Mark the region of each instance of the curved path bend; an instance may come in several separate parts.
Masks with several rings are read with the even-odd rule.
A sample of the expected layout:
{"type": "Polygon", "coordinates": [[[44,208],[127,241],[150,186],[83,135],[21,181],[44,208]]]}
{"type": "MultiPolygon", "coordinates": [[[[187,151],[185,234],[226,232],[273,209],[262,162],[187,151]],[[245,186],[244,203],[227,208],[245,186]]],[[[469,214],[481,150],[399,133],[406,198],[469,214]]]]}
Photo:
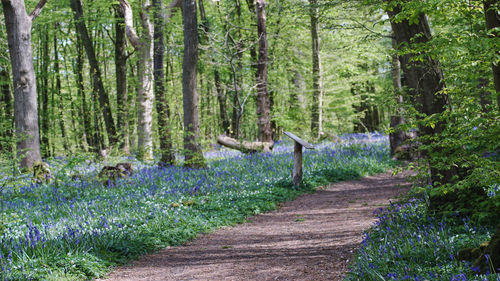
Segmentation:
{"type": "Polygon", "coordinates": [[[231,280],[341,280],[347,269],[348,264],[362,240],[362,233],[375,222],[374,210],[386,205],[397,196],[407,191],[410,185],[406,180],[406,172],[393,176],[390,172],[356,180],[337,183],[319,188],[316,193],[304,195],[293,201],[285,203],[277,210],[250,218],[248,223],[220,229],[212,233],[203,235],[183,246],[168,247],[153,254],[146,255],[126,266],[116,268],[105,280],[231,280]]]}

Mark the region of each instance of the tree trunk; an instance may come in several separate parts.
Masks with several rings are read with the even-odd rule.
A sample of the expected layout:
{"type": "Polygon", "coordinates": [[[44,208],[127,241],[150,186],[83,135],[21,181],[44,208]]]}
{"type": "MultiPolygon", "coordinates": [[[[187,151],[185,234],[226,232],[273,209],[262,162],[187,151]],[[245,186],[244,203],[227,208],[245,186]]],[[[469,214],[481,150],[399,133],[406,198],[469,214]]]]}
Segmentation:
{"type": "Polygon", "coordinates": [[[322,128],[322,92],[321,71],[320,50],[319,27],[319,9],[317,0],[309,0],[310,4],[311,33],[312,43],[312,68],[313,88],[311,116],[311,132],[314,137],[318,137],[321,132],[322,128]]]}
{"type": "Polygon", "coordinates": [[[214,79],[217,93],[217,97],[219,105],[220,111],[220,118],[222,122],[222,129],[225,135],[229,134],[230,126],[229,120],[226,109],[226,100],[225,95],[222,89],[219,70],[215,69],[214,70],[214,79]]]}
{"type": "MultiPolygon", "coordinates": [[[[417,111],[424,117],[444,112],[446,107],[449,103],[447,94],[441,92],[445,87],[442,73],[439,61],[435,60],[426,54],[422,59],[412,59],[417,55],[422,54],[405,54],[400,59],[402,68],[405,78],[405,85],[408,86],[411,99],[417,111]]],[[[394,17],[401,12],[401,6],[395,5],[392,10],[388,12],[394,34],[398,45],[412,46],[414,43],[419,44],[426,43],[431,40],[431,31],[428,22],[427,17],[421,13],[416,23],[412,23],[407,19],[393,21],[394,17]]],[[[439,170],[431,167],[431,179],[433,183],[446,183],[450,182],[455,173],[454,169],[446,170],[439,170]]],[[[445,123],[442,120],[433,126],[419,126],[419,134],[422,136],[434,136],[442,132],[445,127],[445,123]]]]}
{"type": "Polygon", "coordinates": [[[128,125],[129,113],[128,107],[127,74],[127,61],[128,57],[126,51],[126,38],[123,12],[119,6],[115,6],[115,21],[116,19],[115,28],[115,67],[116,71],[117,111],[117,124],[119,131],[119,142],[122,153],[129,154],[130,150],[129,135],[128,131],[129,127],[128,125]]]}
{"type": "Polygon", "coordinates": [[[198,32],[196,0],[183,0],[182,12],[183,14],[184,36],[183,71],[183,99],[184,121],[184,144],[185,166],[196,168],[206,166],[201,147],[198,142],[199,136],[199,120],[198,107],[197,82],[198,44],[198,32]]]}
{"type": "Polygon", "coordinates": [[[49,88],[48,77],[48,67],[50,59],[49,52],[49,34],[47,29],[41,30],[41,57],[40,74],[39,81],[40,89],[39,89],[42,104],[41,108],[41,112],[39,116],[41,120],[41,126],[40,130],[41,138],[41,148],[42,156],[46,158],[50,156],[49,129],[50,114],[49,113],[49,96],[48,92],[49,88]]]}
{"type": "Polygon", "coordinates": [[[238,150],[244,153],[269,152],[272,152],[273,142],[256,142],[240,141],[236,139],[231,138],[224,135],[219,135],[217,138],[217,143],[224,146],[234,149],[238,150]]]}
{"type": "Polygon", "coordinates": [[[11,151],[12,131],[13,118],[12,105],[12,95],[10,87],[10,78],[7,69],[0,65],[0,111],[2,114],[0,117],[2,119],[0,122],[0,152],[7,151],[11,151]]]}
{"type": "Polygon", "coordinates": [[[59,116],[58,121],[61,132],[61,136],[63,144],[64,152],[67,153],[71,153],[68,142],[64,121],[64,116],[63,111],[64,105],[64,101],[61,90],[61,82],[60,71],[59,58],[57,36],[59,25],[56,21],[54,28],[56,32],[54,35],[54,42],[53,40],[54,48],[54,70],[56,78],[55,92],[59,98],[59,116]]]}
{"type": "Polygon", "coordinates": [[[74,14],[76,29],[80,36],[87,55],[90,67],[93,83],[94,92],[98,92],[100,106],[104,120],[110,143],[111,146],[117,143],[116,127],[113,120],[108,93],[106,92],[103,84],[101,71],[96,57],[93,43],[88,33],[87,28],[83,19],[83,9],[81,0],[70,0],[70,4],[74,14]]]}
{"type": "Polygon", "coordinates": [[[391,117],[390,123],[391,133],[389,134],[390,146],[390,155],[395,156],[396,149],[402,145],[407,138],[407,134],[402,130],[398,127],[406,123],[402,115],[401,117],[402,111],[403,96],[401,94],[402,89],[401,68],[399,57],[397,53],[397,48],[398,50],[396,39],[392,38],[392,45],[394,53],[392,55],[392,76],[393,88],[396,95],[396,114],[391,117]]]}
{"type": "MultiPolygon", "coordinates": [[[[169,122],[170,117],[168,104],[165,93],[164,57],[165,47],[163,31],[165,26],[163,5],[161,0],[153,0],[153,6],[155,7],[154,22],[154,75],[156,106],[158,117],[158,130],[160,145],[161,157],[159,165],[174,165],[175,161],[175,157],[172,145],[172,137],[170,132],[171,130],[169,122]]],[[[180,4],[180,0],[176,2],[180,4]]]]}
{"type": "Polygon", "coordinates": [[[76,34],[77,39],[76,48],[77,48],[76,61],[76,70],[75,68],[76,76],[76,80],[77,86],[78,96],[81,100],[81,109],[82,119],[84,131],[85,139],[87,143],[96,154],[97,151],[97,141],[95,137],[95,132],[92,132],[91,119],[92,114],[90,110],[87,105],[87,99],[85,91],[83,76],[83,69],[84,65],[82,45],[80,34],[76,34]]]}
{"type": "Polygon", "coordinates": [[[266,14],[265,10],[266,4],[266,0],[257,0],[256,3],[257,23],[258,31],[258,41],[259,49],[257,69],[257,118],[259,134],[258,139],[262,142],[272,142],[272,135],[270,115],[270,101],[267,87],[268,77],[268,45],[266,27],[266,14]]]}
{"type": "Polygon", "coordinates": [[[14,114],[18,157],[20,157],[20,167],[24,169],[31,168],[35,161],[41,161],[38,121],[37,97],[36,84],[32,57],[31,38],[31,32],[32,22],[40,13],[47,0],[41,0],[37,5],[34,11],[28,16],[24,5],[24,1],[2,0],[3,9],[5,20],[10,57],[11,61],[14,85],[14,114]]]}
{"type": "Polygon", "coordinates": [[[138,135],[137,154],[139,159],[144,160],[153,160],[153,140],[152,129],[154,89],[153,86],[153,37],[154,33],[152,22],[150,18],[151,2],[147,0],[142,1],[141,23],[142,27],[142,32],[141,37],[138,37],[133,26],[133,21],[132,10],[129,4],[126,0],[119,0],[125,16],[126,33],[131,43],[138,52],[139,57],[138,82],[137,110],[138,114],[138,123],[137,127],[138,135]]]}
{"type": "MultiPolygon", "coordinates": [[[[491,30],[497,28],[498,29],[500,26],[500,14],[498,8],[498,0],[484,0],[484,6],[486,25],[487,29],[491,32],[491,37],[498,40],[500,33],[498,30],[491,30]]],[[[497,95],[497,102],[499,112],[500,110],[500,63],[495,61],[492,65],[493,76],[494,80],[495,88],[497,95]]],[[[497,56],[500,55],[500,50],[493,50],[497,56]]]]}

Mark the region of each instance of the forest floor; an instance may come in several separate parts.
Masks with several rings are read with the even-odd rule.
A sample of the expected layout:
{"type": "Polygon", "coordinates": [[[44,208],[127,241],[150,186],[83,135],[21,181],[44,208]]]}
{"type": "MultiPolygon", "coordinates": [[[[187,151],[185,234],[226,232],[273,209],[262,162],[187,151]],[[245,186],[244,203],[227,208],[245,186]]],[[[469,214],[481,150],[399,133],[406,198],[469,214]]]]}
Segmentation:
{"type": "Polygon", "coordinates": [[[246,223],[217,230],[212,233],[202,235],[183,246],[168,247],[155,253],[147,255],[125,266],[117,268],[102,280],[341,280],[348,270],[348,266],[361,242],[365,231],[375,222],[374,210],[389,204],[389,201],[405,193],[410,186],[406,179],[409,173],[400,173],[394,177],[391,172],[356,180],[341,182],[318,188],[314,194],[306,194],[293,201],[282,204],[277,210],[249,218],[246,223]]]}

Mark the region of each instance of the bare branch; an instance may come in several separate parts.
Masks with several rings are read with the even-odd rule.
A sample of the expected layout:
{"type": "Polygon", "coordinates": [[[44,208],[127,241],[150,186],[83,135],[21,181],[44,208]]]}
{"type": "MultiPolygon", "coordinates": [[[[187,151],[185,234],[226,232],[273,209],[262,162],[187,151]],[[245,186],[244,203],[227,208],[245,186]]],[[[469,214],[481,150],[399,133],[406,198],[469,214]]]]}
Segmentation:
{"type": "Polygon", "coordinates": [[[40,0],[33,11],[31,12],[30,16],[29,16],[32,21],[36,19],[36,17],[38,17],[48,0],[40,0]]]}
{"type": "Polygon", "coordinates": [[[140,38],[138,37],[133,25],[133,16],[132,9],[130,5],[127,0],[120,0],[120,5],[123,11],[124,17],[126,35],[134,48],[138,48],[140,44],[140,38]]]}

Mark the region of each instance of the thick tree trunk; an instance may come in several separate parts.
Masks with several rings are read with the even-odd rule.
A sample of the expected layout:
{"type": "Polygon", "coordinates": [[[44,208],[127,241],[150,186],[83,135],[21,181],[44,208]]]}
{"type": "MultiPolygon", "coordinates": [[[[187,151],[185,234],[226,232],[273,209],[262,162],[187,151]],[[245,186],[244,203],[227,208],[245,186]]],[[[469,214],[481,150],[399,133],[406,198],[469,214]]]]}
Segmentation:
{"type": "Polygon", "coordinates": [[[310,4],[311,33],[312,43],[312,68],[313,88],[311,116],[311,132],[314,137],[318,137],[321,132],[322,128],[322,94],[321,71],[320,50],[319,27],[319,9],[317,0],[309,0],[310,4]]]}
{"type": "Polygon", "coordinates": [[[185,165],[196,168],[206,166],[201,147],[198,142],[199,136],[199,120],[198,107],[197,82],[198,44],[198,32],[196,0],[183,0],[182,7],[184,31],[183,77],[183,99],[184,121],[184,143],[185,165]]]}
{"type": "Polygon", "coordinates": [[[37,96],[35,76],[32,58],[31,37],[31,33],[32,21],[38,16],[47,0],[41,0],[32,13],[28,15],[24,5],[24,1],[2,0],[3,9],[5,20],[10,57],[11,61],[14,85],[14,114],[18,157],[21,157],[20,164],[21,168],[31,168],[35,161],[41,161],[38,121],[37,96]]]}
{"type": "Polygon", "coordinates": [[[267,86],[268,80],[268,46],[266,26],[266,0],[257,0],[256,3],[257,23],[258,33],[258,41],[259,49],[257,69],[257,115],[258,129],[259,133],[258,138],[261,142],[272,142],[272,135],[270,115],[270,100],[267,86]]]}
{"type": "MultiPolygon", "coordinates": [[[[491,30],[500,27],[500,16],[498,0],[485,0],[484,3],[485,16],[487,29],[491,32],[491,37],[494,38],[499,39],[500,33],[498,30],[494,31],[491,30]]],[[[500,110],[500,63],[494,62],[492,64],[492,68],[495,87],[497,94],[497,102],[499,112],[500,110]]],[[[500,50],[492,50],[497,53],[495,54],[500,56],[500,50]]]]}
{"type": "Polygon", "coordinates": [[[153,26],[150,16],[151,4],[149,0],[142,1],[141,23],[142,27],[142,32],[141,37],[137,36],[133,24],[132,10],[129,4],[126,0],[119,0],[125,16],[126,33],[130,41],[139,54],[138,83],[137,109],[138,115],[138,123],[137,127],[138,135],[137,153],[140,160],[153,160],[153,140],[152,129],[154,89],[153,86],[153,37],[154,33],[153,26]]]}
{"type": "MultiPolygon", "coordinates": [[[[405,78],[405,84],[409,89],[411,98],[417,111],[424,117],[444,112],[445,108],[448,104],[448,96],[444,93],[440,93],[445,87],[443,79],[443,74],[439,62],[428,55],[422,57],[424,59],[413,60],[415,54],[404,54],[400,59],[402,68],[405,78]]],[[[392,10],[388,12],[394,34],[398,45],[409,45],[426,43],[431,40],[431,31],[425,14],[420,14],[417,22],[412,23],[407,19],[395,21],[393,20],[396,15],[401,12],[401,7],[397,4],[392,10]]],[[[431,179],[433,183],[449,183],[455,173],[454,170],[439,170],[431,167],[431,179]]],[[[433,136],[442,132],[445,126],[445,122],[441,121],[433,126],[420,126],[419,133],[422,136],[433,136]]]]}
{"type": "MultiPolygon", "coordinates": [[[[169,120],[170,118],[169,114],[170,110],[168,104],[165,93],[164,56],[165,48],[163,31],[165,26],[163,5],[161,0],[153,0],[153,6],[155,7],[154,22],[154,78],[155,88],[154,88],[158,118],[158,130],[160,145],[161,157],[159,165],[173,165],[175,162],[175,157],[172,145],[169,120]]],[[[180,0],[176,2],[180,4],[180,0]]]]}
{"type": "Polygon", "coordinates": [[[217,143],[224,146],[234,149],[238,150],[245,153],[266,152],[271,152],[274,144],[273,142],[256,142],[240,141],[236,139],[223,135],[219,135],[217,138],[217,143]]]}
{"type": "Polygon", "coordinates": [[[106,92],[103,84],[101,71],[96,57],[93,43],[89,35],[87,28],[83,19],[83,9],[81,0],[70,0],[70,4],[74,14],[76,29],[80,36],[87,55],[90,66],[90,69],[92,77],[94,91],[98,93],[100,106],[104,120],[110,143],[111,146],[117,143],[116,127],[113,120],[108,93],[106,92]]]}
{"type": "Polygon", "coordinates": [[[123,12],[119,6],[115,6],[115,11],[115,56],[116,84],[117,96],[116,94],[117,104],[117,124],[119,132],[119,142],[121,151],[125,154],[130,154],[129,132],[128,119],[129,119],[127,81],[127,61],[128,57],[126,51],[126,38],[123,12]]]}

